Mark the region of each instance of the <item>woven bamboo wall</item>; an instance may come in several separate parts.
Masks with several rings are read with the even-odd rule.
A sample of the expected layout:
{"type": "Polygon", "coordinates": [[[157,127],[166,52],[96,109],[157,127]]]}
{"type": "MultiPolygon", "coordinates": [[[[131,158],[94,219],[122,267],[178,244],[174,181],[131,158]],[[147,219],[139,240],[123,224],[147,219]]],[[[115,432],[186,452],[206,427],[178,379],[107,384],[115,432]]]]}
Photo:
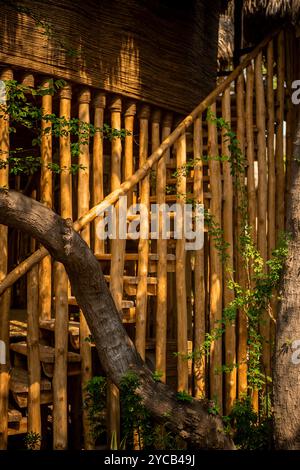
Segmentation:
{"type": "Polygon", "coordinates": [[[19,3],[28,8],[42,21],[46,19],[50,26],[51,34],[45,36],[43,28],[39,27],[31,16],[17,11],[9,6],[2,7],[0,19],[0,61],[57,76],[142,100],[179,112],[188,112],[213,89],[216,70],[218,20],[218,2],[189,0],[185,2],[126,0],[88,0],[84,2],[77,0],[26,0],[19,3]],[[68,52],[72,48],[78,53],[72,58],[68,52]]]}

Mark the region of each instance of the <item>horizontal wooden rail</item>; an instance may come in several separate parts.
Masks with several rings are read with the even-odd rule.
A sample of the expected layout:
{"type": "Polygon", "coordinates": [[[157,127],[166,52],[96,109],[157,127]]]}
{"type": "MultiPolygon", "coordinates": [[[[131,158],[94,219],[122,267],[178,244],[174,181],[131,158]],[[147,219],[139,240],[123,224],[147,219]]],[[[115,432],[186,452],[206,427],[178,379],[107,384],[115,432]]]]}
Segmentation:
{"type": "MultiPolygon", "coordinates": [[[[251,52],[245,56],[243,60],[228,77],[215,88],[173,131],[150,156],[142,166],[129,178],[120,185],[120,186],[78,219],[73,225],[74,231],[81,231],[85,226],[93,221],[98,215],[106,210],[111,205],[115,204],[121,196],[126,195],[133,187],[147,176],[154,165],[159,161],[162,156],[192,124],[198,116],[206,110],[217,98],[222,93],[223,93],[261,51],[281,30],[276,30],[267,37],[251,52]]],[[[21,263],[7,275],[0,284],[0,296],[21,277],[35,265],[48,255],[48,251],[42,247],[21,263]]]]}

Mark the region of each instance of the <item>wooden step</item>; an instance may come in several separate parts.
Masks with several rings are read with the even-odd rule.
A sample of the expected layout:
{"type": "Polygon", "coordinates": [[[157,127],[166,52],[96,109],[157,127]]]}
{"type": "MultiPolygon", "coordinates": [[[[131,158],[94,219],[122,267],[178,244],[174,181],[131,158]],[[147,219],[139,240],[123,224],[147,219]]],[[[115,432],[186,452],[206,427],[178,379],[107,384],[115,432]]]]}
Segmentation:
{"type": "Polygon", "coordinates": [[[13,409],[9,409],[8,412],[8,436],[27,433],[27,418],[22,416],[22,413],[18,410],[13,409]]]}
{"type": "MultiPolygon", "coordinates": [[[[18,367],[14,367],[11,372],[10,377],[10,390],[15,401],[20,408],[26,408],[28,405],[28,371],[24,369],[18,367]]],[[[52,386],[50,380],[44,377],[41,377],[40,387],[41,391],[40,396],[41,404],[51,404],[53,401],[52,386]]]]}
{"type": "Polygon", "coordinates": [[[13,409],[9,409],[8,412],[8,424],[10,425],[12,423],[20,423],[20,422],[22,418],[22,413],[20,411],[13,409]]]}
{"type": "Polygon", "coordinates": [[[20,435],[21,434],[26,434],[28,430],[27,419],[27,417],[22,417],[19,423],[12,423],[12,424],[8,426],[8,436],[20,435]]]}
{"type": "MultiPolygon", "coordinates": [[[[127,275],[123,276],[124,288],[125,293],[129,296],[136,296],[137,287],[138,281],[138,277],[136,276],[125,276],[127,275]]],[[[156,291],[157,279],[156,277],[147,277],[147,294],[150,295],[156,295],[156,291]]],[[[110,281],[110,275],[106,275],[104,276],[108,284],[110,281]]]]}
{"type": "Polygon", "coordinates": [[[10,320],[10,339],[13,341],[19,341],[26,338],[27,336],[27,324],[23,322],[15,320],[10,320]]]}
{"type": "MultiPolygon", "coordinates": [[[[42,366],[44,372],[47,377],[51,378],[53,377],[55,357],[55,349],[49,346],[40,344],[40,359],[42,366]]],[[[68,375],[76,375],[80,374],[81,370],[80,361],[81,363],[81,358],[79,354],[72,352],[68,352],[68,375]]],[[[10,349],[15,353],[27,357],[27,346],[26,342],[18,342],[10,345],[10,349]]]]}

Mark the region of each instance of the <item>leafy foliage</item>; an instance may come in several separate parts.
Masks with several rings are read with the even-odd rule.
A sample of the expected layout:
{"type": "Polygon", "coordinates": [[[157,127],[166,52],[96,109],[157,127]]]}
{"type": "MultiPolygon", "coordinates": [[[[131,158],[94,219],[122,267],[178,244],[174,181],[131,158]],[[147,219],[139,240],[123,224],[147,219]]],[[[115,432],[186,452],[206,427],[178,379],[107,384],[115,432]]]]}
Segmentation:
{"type": "Polygon", "coordinates": [[[47,164],[46,168],[50,170],[54,173],[59,174],[63,171],[67,171],[75,175],[79,170],[84,169],[84,166],[78,163],[78,158],[84,147],[89,144],[89,139],[95,136],[96,133],[101,133],[103,138],[111,141],[116,138],[123,138],[130,133],[124,129],[119,130],[113,129],[105,123],[102,128],[96,127],[93,124],[84,122],[76,118],[67,119],[63,116],[59,117],[54,114],[44,114],[40,101],[42,96],[55,94],[66,84],[64,80],[50,80],[48,87],[40,86],[35,89],[31,87],[21,84],[14,80],[5,81],[7,98],[6,104],[0,105],[0,117],[9,121],[9,132],[15,134],[19,128],[25,129],[31,133],[31,148],[17,148],[5,154],[0,155],[0,169],[9,166],[10,173],[15,175],[20,174],[31,175],[39,171],[42,165],[42,161],[39,155],[39,147],[41,144],[43,136],[51,135],[55,139],[62,137],[70,137],[70,144],[71,156],[73,160],[69,168],[63,168],[55,161],[47,164]]]}

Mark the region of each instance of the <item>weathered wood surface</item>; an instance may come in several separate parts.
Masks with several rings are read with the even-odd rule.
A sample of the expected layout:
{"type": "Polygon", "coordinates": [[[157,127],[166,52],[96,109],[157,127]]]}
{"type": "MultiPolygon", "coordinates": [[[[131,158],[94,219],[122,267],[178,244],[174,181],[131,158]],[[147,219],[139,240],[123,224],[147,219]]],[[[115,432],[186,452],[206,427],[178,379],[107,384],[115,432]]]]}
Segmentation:
{"type": "Polygon", "coordinates": [[[37,26],[31,17],[6,6],[1,5],[0,30],[0,61],[71,80],[147,101],[180,112],[188,112],[214,87],[215,67],[217,53],[218,3],[207,0],[184,4],[176,3],[170,8],[167,4],[154,1],[120,0],[114,2],[113,8],[110,0],[103,0],[99,9],[99,2],[92,0],[81,2],[77,0],[51,0],[46,2],[37,0],[25,0],[22,4],[50,25],[50,35],[43,34],[43,28],[37,26]],[[211,47],[206,48],[208,40],[211,47]]]}

